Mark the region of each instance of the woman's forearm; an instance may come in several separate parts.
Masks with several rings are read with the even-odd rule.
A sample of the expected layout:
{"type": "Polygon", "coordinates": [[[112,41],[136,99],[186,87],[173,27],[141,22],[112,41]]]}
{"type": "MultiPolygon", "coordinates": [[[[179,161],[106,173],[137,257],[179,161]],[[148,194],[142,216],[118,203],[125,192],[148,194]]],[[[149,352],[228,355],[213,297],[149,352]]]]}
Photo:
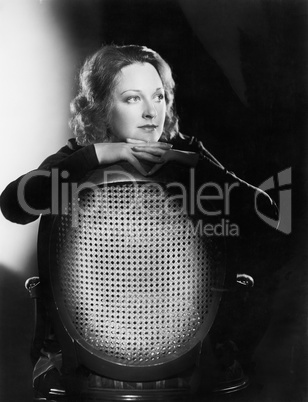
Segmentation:
{"type": "Polygon", "coordinates": [[[71,151],[68,147],[64,147],[57,153],[49,157],[41,164],[39,168],[20,177],[8,185],[0,196],[0,204],[1,210],[5,218],[15,223],[26,224],[35,220],[43,213],[52,213],[52,205],[61,202],[63,189],[67,189],[69,185],[63,186],[63,183],[71,183],[80,181],[88,171],[95,168],[98,164],[96,155],[93,146],[90,146],[81,148],[76,151],[71,151]]]}

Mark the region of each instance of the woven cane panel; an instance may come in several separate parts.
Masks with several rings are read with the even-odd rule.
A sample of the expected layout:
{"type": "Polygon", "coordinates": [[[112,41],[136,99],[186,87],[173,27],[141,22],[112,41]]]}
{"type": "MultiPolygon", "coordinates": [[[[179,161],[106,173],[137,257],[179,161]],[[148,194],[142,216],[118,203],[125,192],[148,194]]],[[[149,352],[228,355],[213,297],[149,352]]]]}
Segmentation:
{"type": "Polygon", "coordinates": [[[151,186],[123,184],[107,186],[103,189],[85,192],[80,200],[80,209],[77,220],[73,226],[71,215],[63,216],[58,227],[57,262],[63,300],[74,326],[83,339],[95,349],[102,352],[110,360],[132,365],[141,365],[177,357],[189,349],[198,331],[207,319],[213,300],[211,287],[215,286],[215,279],[217,252],[211,241],[200,234],[186,214],[182,212],[178,202],[167,197],[166,193],[155,187],[151,186]]]}

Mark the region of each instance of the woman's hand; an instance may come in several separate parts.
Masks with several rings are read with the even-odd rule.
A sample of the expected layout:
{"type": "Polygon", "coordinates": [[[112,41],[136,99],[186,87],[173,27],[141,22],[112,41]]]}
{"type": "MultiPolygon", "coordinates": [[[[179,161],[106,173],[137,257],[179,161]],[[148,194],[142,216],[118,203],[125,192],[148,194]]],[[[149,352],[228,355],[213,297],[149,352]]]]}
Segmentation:
{"type": "Polygon", "coordinates": [[[147,174],[147,176],[153,175],[155,173],[165,164],[168,162],[173,161],[177,162],[183,165],[185,165],[191,167],[195,167],[199,159],[199,155],[198,153],[183,151],[169,149],[162,157],[162,161],[158,164],[155,165],[147,174]]]}
{"type": "Polygon", "coordinates": [[[103,143],[98,143],[94,145],[99,164],[110,164],[122,161],[127,161],[138,171],[145,176],[149,175],[139,161],[145,161],[154,163],[159,165],[165,162],[163,158],[166,153],[172,148],[171,144],[160,142],[146,142],[138,140],[128,139],[127,142],[103,143]]]}

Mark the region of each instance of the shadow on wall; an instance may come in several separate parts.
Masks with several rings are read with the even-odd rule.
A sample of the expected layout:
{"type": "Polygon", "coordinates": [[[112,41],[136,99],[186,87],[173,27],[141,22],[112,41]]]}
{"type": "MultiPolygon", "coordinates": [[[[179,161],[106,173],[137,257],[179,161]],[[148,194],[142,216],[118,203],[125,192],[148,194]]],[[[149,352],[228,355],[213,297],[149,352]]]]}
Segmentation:
{"type": "Polygon", "coordinates": [[[0,400],[4,402],[24,402],[32,400],[32,365],[30,359],[30,349],[34,323],[34,315],[33,304],[24,286],[25,281],[28,277],[33,275],[33,267],[35,267],[35,254],[29,260],[22,274],[14,272],[7,267],[0,265],[0,354],[1,358],[0,373],[0,400]]]}

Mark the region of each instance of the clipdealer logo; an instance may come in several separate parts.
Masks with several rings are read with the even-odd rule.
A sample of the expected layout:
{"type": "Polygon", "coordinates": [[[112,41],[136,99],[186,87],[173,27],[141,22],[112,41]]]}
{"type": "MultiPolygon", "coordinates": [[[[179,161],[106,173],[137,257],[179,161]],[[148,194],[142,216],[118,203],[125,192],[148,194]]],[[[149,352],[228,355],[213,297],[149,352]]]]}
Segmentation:
{"type": "MultiPolygon", "coordinates": [[[[61,182],[59,178],[66,179],[70,176],[67,171],[60,171],[53,168],[51,172],[43,171],[29,173],[23,177],[18,186],[18,200],[21,207],[28,213],[36,215],[53,214],[68,214],[70,204],[72,208],[72,226],[77,227],[79,220],[79,216],[86,214],[79,202],[79,196],[82,191],[88,189],[93,191],[98,205],[101,200],[102,193],[100,187],[90,182],[84,182],[80,184],[72,182],[61,182]],[[44,209],[36,209],[27,204],[24,193],[27,182],[36,175],[51,178],[51,206],[44,209]]],[[[189,191],[179,182],[167,183],[166,188],[178,188],[177,195],[167,197],[161,212],[171,215],[185,212],[195,214],[195,208],[204,215],[211,216],[229,216],[231,203],[230,194],[240,184],[236,182],[231,184],[226,183],[223,187],[213,182],[206,182],[196,189],[195,184],[194,170],[191,168],[189,182],[189,191]],[[216,210],[207,209],[207,201],[213,200],[220,202],[219,206],[216,210]],[[181,201],[182,209],[173,211],[172,201],[181,201]]],[[[260,184],[259,188],[263,193],[272,190],[279,190],[278,204],[279,212],[278,220],[267,216],[257,208],[257,199],[260,192],[255,193],[254,205],[255,211],[259,218],[267,224],[285,234],[290,234],[292,229],[291,180],[291,167],[269,178],[260,184]]],[[[236,224],[222,218],[221,225],[211,226],[204,226],[207,235],[218,234],[218,229],[223,226],[222,235],[239,236],[239,229],[236,224]]],[[[109,170],[104,173],[103,183],[107,183],[121,174],[121,180],[135,184],[135,178],[126,172],[109,170]]],[[[132,207],[140,206],[140,202],[143,198],[137,186],[135,196],[131,201],[132,207]]],[[[157,187],[157,191],[163,194],[164,190],[159,183],[143,183],[143,188],[152,187],[157,187]]],[[[200,230],[199,224],[195,230],[200,230]]]]}
{"type": "Polygon", "coordinates": [[[255,199],[255,209],[259,217],[266,223],[270,226],[276,228],[281,232],[286,234],[290,234],[292,230],[292,192],[291,188],[292,178],[292,171],[291,167],[280,172],[276,175],[269,178],[262,183],[259,187],[261,190],[266,191],[275,189],[279,189],[278,206],[279,212],[279,216],[277,220],[273,219],[258,211],[257,204],[257,193],[255,199]]]}

